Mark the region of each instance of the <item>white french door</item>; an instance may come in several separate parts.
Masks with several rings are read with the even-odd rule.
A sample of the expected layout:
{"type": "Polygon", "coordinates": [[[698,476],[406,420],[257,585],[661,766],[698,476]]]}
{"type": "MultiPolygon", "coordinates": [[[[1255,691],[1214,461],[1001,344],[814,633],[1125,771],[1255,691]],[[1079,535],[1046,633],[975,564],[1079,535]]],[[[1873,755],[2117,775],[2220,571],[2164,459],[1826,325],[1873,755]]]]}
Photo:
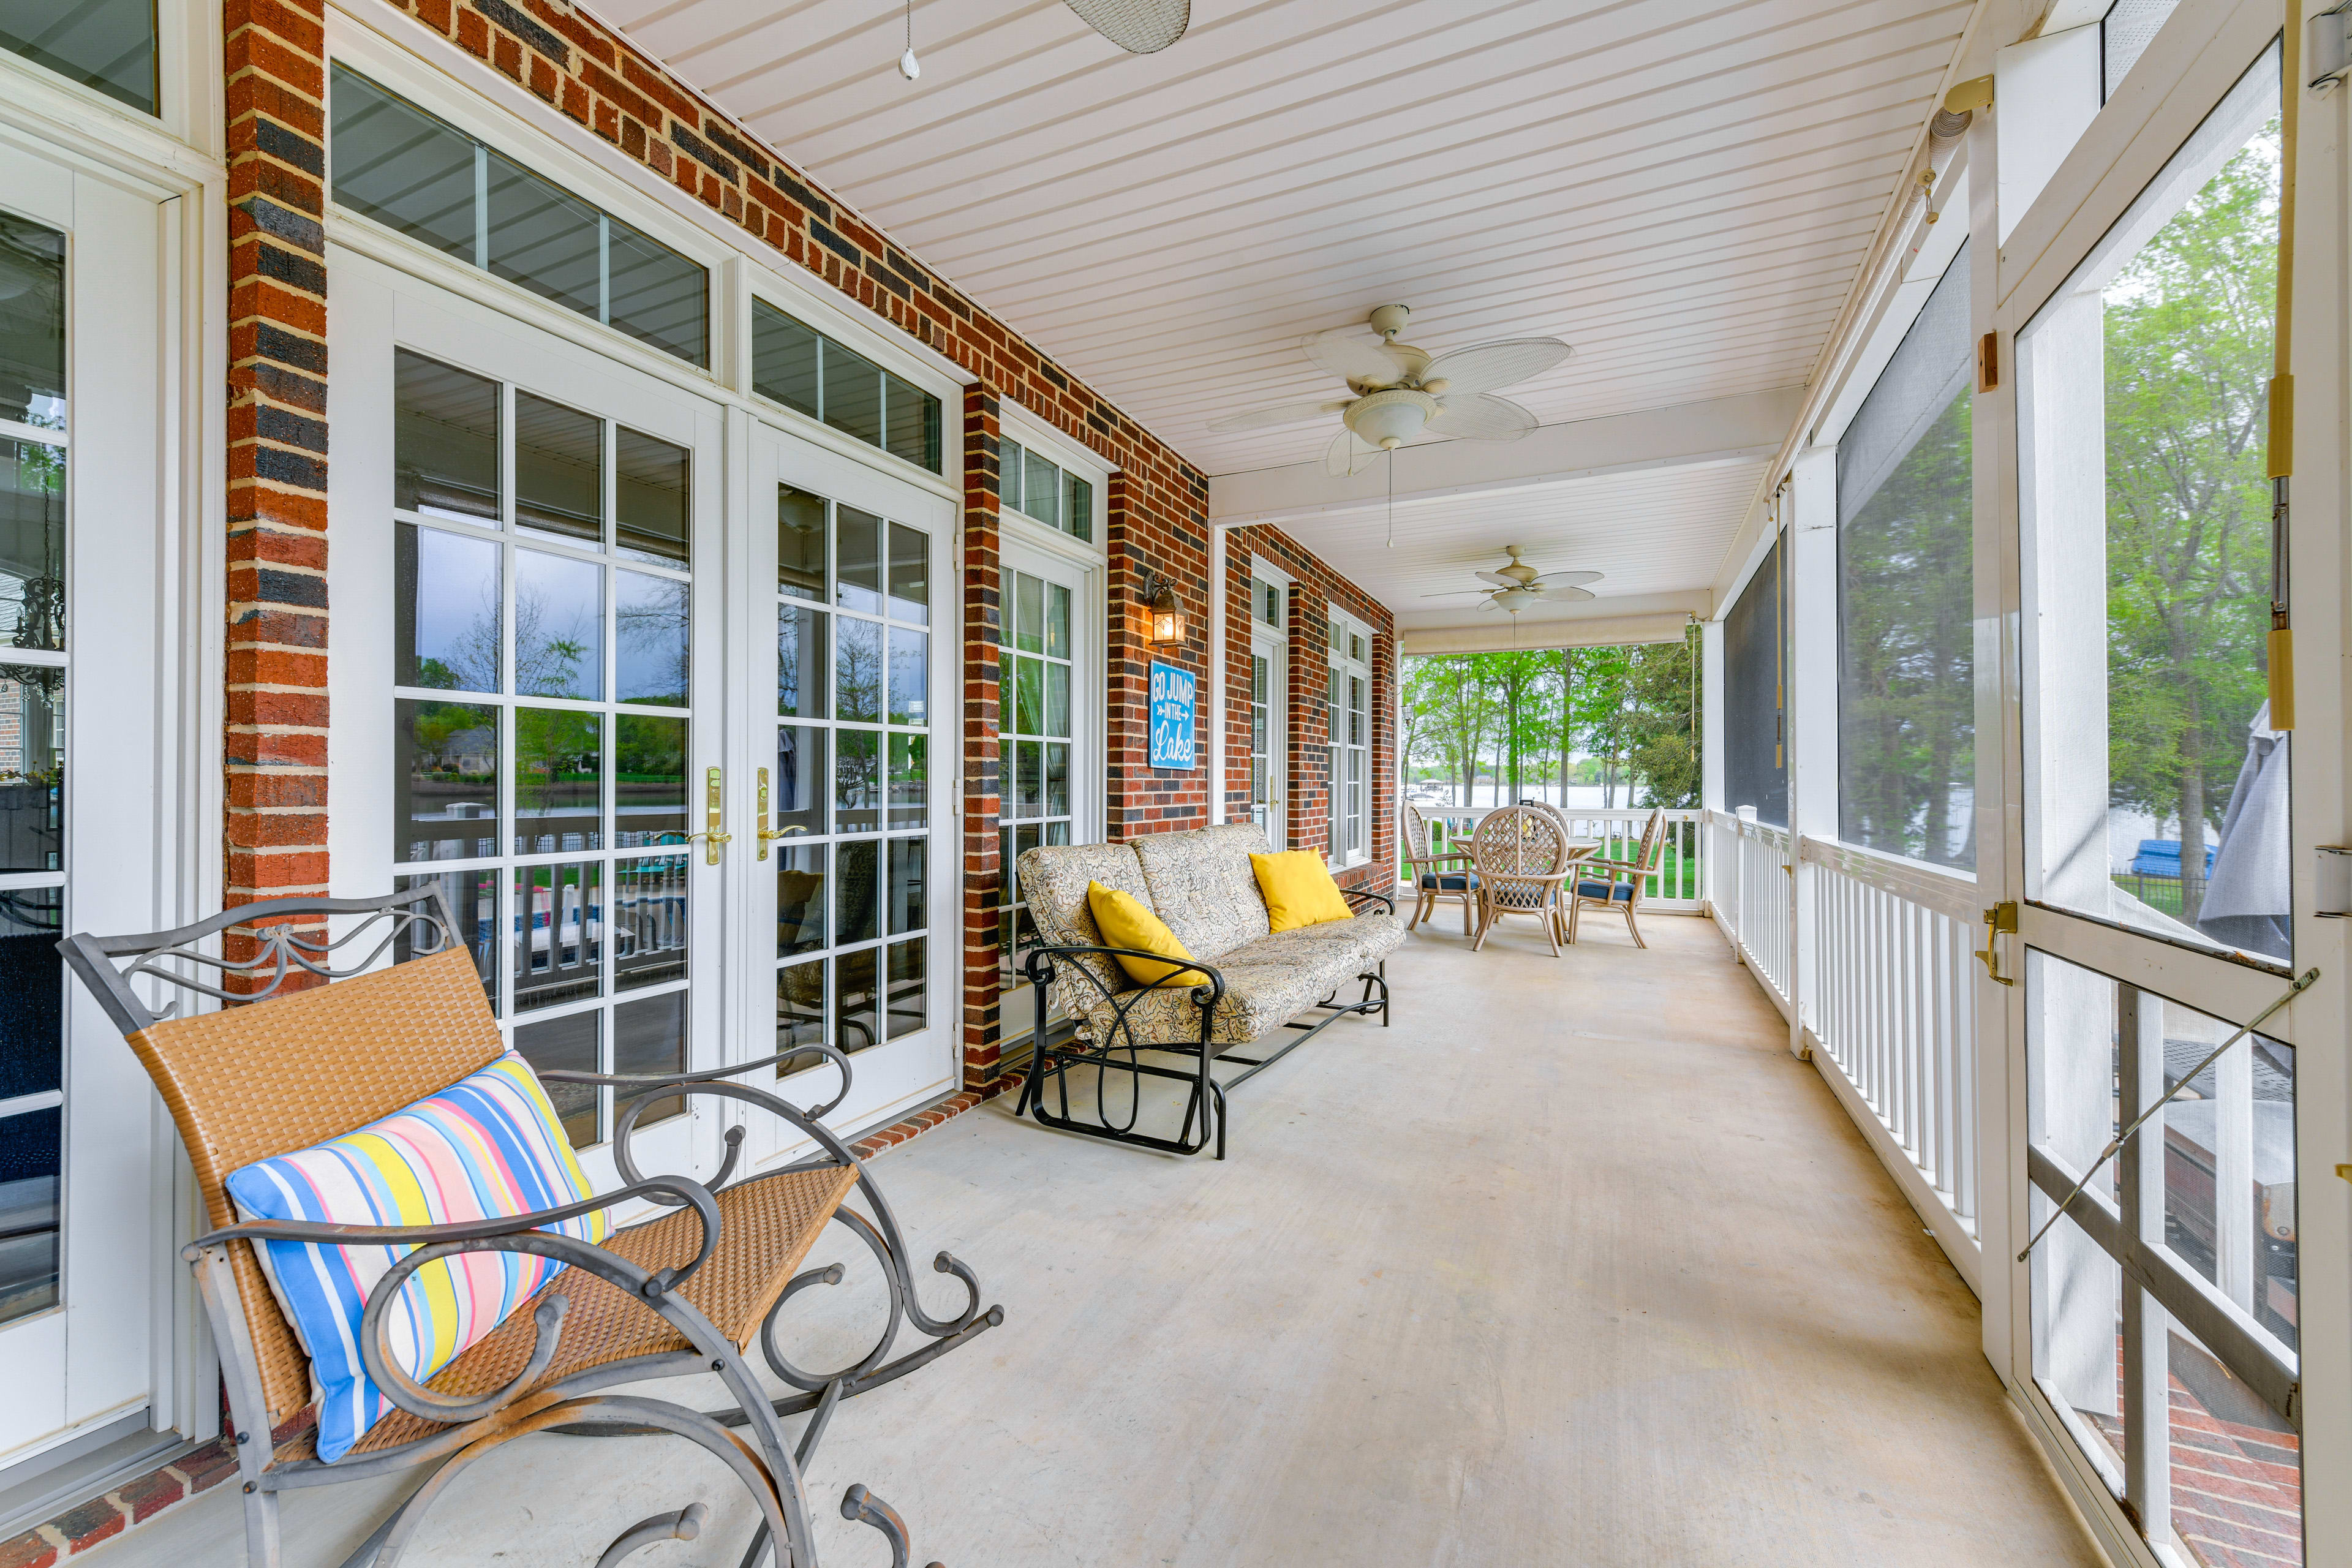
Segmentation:
{"type": "MultiPolygon", "coordinates": [[[[742,886],[740,973],[745,1024],[731,1060],[750,1060],[810,1045],[830,1045],[851,1060],[852,1086],[828,1123],[845,1131],[862,1129],[953,1089],[960,1079],[961,920],[958,912],[961,604],[952,561],[958,512],[945,497],[777,428],[751,426],[748,538],[737,583],[744,665],[734,771],[750,811],[728,851],[742,886]]],[[[785,1096],[803,1107],[830,1101],[840,1092],[838,1068],[815,1054],[778,1065],[785,1096]]],[[[750,1110],[754,1158],[773,1158],[805,1141],[780,1120],[750,1110]]]]}
{"type": "MultiPolygon", "coordinates": [[[[334,256],[335,467],[332,848],[338,890],[357,893],[435,883],[450,903],[511,1045],[539,1068],[646,1075],[716,1067],[728,1060],[726,845],[701,836],[730,820],[740,792],[729,768],[728,689],[741,678],[729,616],[722,412],[716,405],[356,254],[334,256]]],[[[634,1146],[639,1168],[709,1172],[724,1117],[712,1101],[667,1101],[642,1113],[634,1146]]],[[[550,1092],[593,1180],[613,1184],[614,1091],[558,1084],[550,1092]]]]}
{"type": "MultiPolygon", "coordinates": [[[[1995,323],[2014,382],[1979,412],[2016,482],[1991,488],[2002,540],[1995,548],[2000,702],[2001,813],[1988,814],[1979,866],[1988,894],[2017,905],[2016,936],[1998,938],[2004,988],[1982,1013],[2006,1127],[2005,1204],[1986,1205],[1987,1345],[2116,1560],[2174,1565],[2347,1561],[2346,1190],[2330,1167],[2344,1157],[2343,928],[2313,917],[2313,847],[2342,837],[2343,495],[2334,437],[2344,365],[2336,323],[2297,320],[2303,466],[2294,480],[2292,577],[2274,576],[2273,492],[2263,459],[2275,315],[2282,100],[2275,9],[2178,9],[2131,79],[2138,92],[2112,101],[2000,253],[1995,323]],[[2299,678],[2294,732],[2273,726],[2267,640],[2274,595],[2294,607],[2299,678]],[[2315,966],[2323,985],[2227,1044],[2315,966]]],[[[2304,310],[2321,314],[2341,272],[2340,194],[2324,189],[2305,209],[2304,310]]],[[[2334,107],[2321,155],[2312,153],[2316,100],[2305,100],[2305,190],[2320,168],[2338,185],[2334,107]]]]}
{"type": "Polygon", "coordinates": [[[163,437],[166,270],[160,259],[176,241],[176,203],[131,192],[13,140],[0,146],[0,1468],[149,1405],[168,1336],[172,1147],[157,1099],[121,1038],[81,988],[68,984],[54,943],[66,931],[132,931],[174,923],[178,896],[167,837],[181,805],[164,752],[166,682],[184,658],[163,580],[176,571],[163,437]]]}

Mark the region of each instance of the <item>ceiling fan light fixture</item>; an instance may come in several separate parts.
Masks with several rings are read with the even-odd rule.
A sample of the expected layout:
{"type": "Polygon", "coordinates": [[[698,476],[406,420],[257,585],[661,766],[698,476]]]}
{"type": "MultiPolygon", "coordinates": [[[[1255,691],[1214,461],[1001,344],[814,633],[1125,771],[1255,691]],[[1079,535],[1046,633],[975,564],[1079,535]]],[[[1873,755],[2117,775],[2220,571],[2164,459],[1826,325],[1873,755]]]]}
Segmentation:
{"type": "Polygon", "coordinates": [[[1345,424],[1360,440],[1390,450],[1418,435],[1440,409],[1436,399],[1424,392],[1406,389],[1391,389],[1371,393],[1349,405],[1343,416],[1345,424]]]}

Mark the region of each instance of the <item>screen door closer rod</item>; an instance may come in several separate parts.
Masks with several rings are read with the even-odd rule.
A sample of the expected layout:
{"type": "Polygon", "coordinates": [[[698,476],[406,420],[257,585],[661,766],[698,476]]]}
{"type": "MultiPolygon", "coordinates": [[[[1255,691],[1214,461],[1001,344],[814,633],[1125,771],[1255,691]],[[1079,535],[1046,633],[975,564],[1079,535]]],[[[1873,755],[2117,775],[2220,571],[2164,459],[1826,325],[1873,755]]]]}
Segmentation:
{"type": "Polygon", "coordinates": [[[2091,1163],[2015,1259],[2023,1264],[2033,1248],[2064,1214],[2097,1172],[2151,1118],[2215,1061],[2320,977],[2320,970],[2315,966],[2294,980],[2285,992],[2176,1080],[2174,1087],[2164,1093],[2123,1129],[2091,1163]]]}

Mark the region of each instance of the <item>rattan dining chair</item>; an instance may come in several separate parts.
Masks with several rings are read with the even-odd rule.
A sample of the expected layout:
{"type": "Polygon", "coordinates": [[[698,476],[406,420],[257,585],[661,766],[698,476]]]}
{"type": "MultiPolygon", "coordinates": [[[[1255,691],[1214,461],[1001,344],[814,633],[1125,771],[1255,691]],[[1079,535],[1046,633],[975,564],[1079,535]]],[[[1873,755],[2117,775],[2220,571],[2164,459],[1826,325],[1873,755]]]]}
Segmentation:
{"type": "MultiPolygon", "coordinates": [[[[344,1564],[388,1568],[414,1543],[418,1524],[477,1460],[511,1439],[543,1431],[580,1437],[670,1434],[701,1446],[751,1495],[757,1528],[742,1563],[815,1562],[803,1471],[840,1402],[900,1377],[1002,1321],[968,1268],[942,1251],[932,1267],[959,1279],[964,1302],[937,1318],[916,1298],[906,1241],[866,1166],[822,1121],[848,1092],[849,1059],[826,1044],[799,1048],[840,1068],[842,1088],[830,1103],[803,1110],[766,1089],[780,1056],[711,1071],[648,1078],[546,1071],[545,1083],[614,1089],[613,1155],[623,1186],[553,1210],[446,1225],[379,1227],[240,1218],[225,1184],[240,1167],[352,1132],[478,1072],[508,1051],[471,952],[436,888],[365,899],[284,899],[244,906],[175,931],[112,937],[77,934],[57,944],[150,1073],[184,1142],[210,1229],[184,1248],[217,1348],[233,1431],[251,1568],[281,1568],[278,1502],[284,1492],[421,1469],[426,1478],[344,1564]],[[261,1240],[408,1247],[370,1291],[356,1339],[372,1381],[394,1407],[332,1464],[319,1458],[310,1361],[255,1257],[261,1240]],[[568,1267],[423,1384],[404,1373],[384,1343],[388,1305],[415,1271],[459,1253],[535,1252],[568,1267]],[[881,1265],[890,1311],[872,1351],[839,1372],[808,1373],[788,1362],[777,1338],[782,1308],[805,1288],[839,1281],[841,1266],[795,1272],[829,1222],[846,1226],[881,1265]],[[730,1128],[721,1166],[708,1181],[638,1172],[630,1142],[646,1110],[683,1096],[717,1096],[761,1108],[814,1143],[810,1157],[732,1182],[745,1129],[730,1128]],[[610,1232],[601,1246],[541,1227],[602,1209],[650,1205],[658,1216],[610,1232]],[[714,1377],[723,1394],[717,1409],[657,1395],[660,1379],[714,1377]],[[793,1392],[772,1398],[747,1362],[754,1347],[793,1392]],[[929,1342],[886,1362],[902,1321],[929,1342]],[[808,1415],[796,1445],[782,1420],[808,1415]]],[[[709,1508],[702,1501],[642,1521],[612,1542],[605,1564],[660,1540],[691,1537],[709,1508]]],[[[908,1562],[907,1532],[893,1510],[856,1485],[841,1510],[888,1537],[896,1563],[908,1562]]]]}
{"type": "Polygon", "coordinates": [[[1550,815],[1524,805],[1493,810],[1480,820],[1473,838],[1473,862],[1479,879],[1479,922],[1473,949],[1480,952],[1496,923],[1506,914],[1526,914],[1540,920],[1555,957],[1562,951],[1556,913],[1561,883],[1572,866],[1567,837],[1550,815]]]}
{"type": "Polygon", "coordinates": [[[1474,936],[1479,880],[1470,867],[1471,852],[1460,848],[1433,851],[1429,822],[1416,805],[1409,801],[1403,804],[1407,835],[1406,863],[1416,901],[1406,929],[1411,931],[1423,918],[1433,916],[1436,904],[1443,900],[1458,900],[1462,907],[1465,936],[1474,936]]]}
{"type": "Polygon", "coordinates": [[[1631,860],[1591,859],[1582,864],[1567,893],[1568,939],[1573,943],[1581,910],[1590,907],[1621,911],[1637,946],[1647,948],[1638,927],[1638,910],[1652,879],[1659,877],[1666,838],[1663,808],[1654,810],[1646,823],[1637,853],[1631,860]]]}

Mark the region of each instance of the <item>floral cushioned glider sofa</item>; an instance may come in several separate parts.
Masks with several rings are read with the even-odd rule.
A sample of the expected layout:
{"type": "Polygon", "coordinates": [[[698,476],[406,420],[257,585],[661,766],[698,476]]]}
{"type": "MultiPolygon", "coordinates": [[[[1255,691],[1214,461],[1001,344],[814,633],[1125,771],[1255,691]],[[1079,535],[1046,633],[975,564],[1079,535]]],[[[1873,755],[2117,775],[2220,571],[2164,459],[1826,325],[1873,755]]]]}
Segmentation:
{"type": "Polygon", "coordinates": [[[1406,934],[1389,896],[1342,889],[1355,917],[1275,932],[1249,858],[1271,852],[1265,834],[1255,826],[1225,826],[1090,845],[1034,847],[1020,856],[1017,882],[1036,925],[1037,941],[1022,957],[1036,1002],[1036,1055],[1020,1105],[1047,1125],[1189,1155],[1206,1146],[1213,1120],[1219,1159],[1224,1156],[1226,1093],[1337,1019],[1350,1014],[1389,1014],[1384,960],[1406,934]],[[1149,986],[1129,978],[1105,941],[1087,899],[1094,881],[1142,900],[1171,928],[1208,984],[1183,984],[1179,975],[1149,986]],[[1174,1139],[1138,1132],[1145,1077],[1185,1082],[1183,1128],[1174,1139]],[[1063,983],[1076,1038],[1050,1045],[1047,1025],[1048,987],[1063,983]],[[1069,1071],[1075,1068],[1097,1068],[1094,1118],[1071,1116],[1069,1071]],[[1283,1026],[1301,1032],[1261,1057],[1234,1052],[1283,1026]],[[1168,1053],[1197,1058],[1181,1068],[1144,1061],[1138,1053],[1168,1053]],[[1111,1073],[1128,1074],[1130,1095],[1108,1091],[1111,1073]],[[1357,981],[1363,986],[1359,1001],[1339,1003],[1338,992],[1357,981]],[[1244,1070],[1221,1079],[1212,1073],[1215,1063],[1239,1064],[1244,1070]],[[1326,1015],[1309,1025],[1292,1020],[1312,1008],[1326,1015]],[[1114,1120],[1112,1100],[1126,1100],[1124,1119],[1114,1120]]]}

